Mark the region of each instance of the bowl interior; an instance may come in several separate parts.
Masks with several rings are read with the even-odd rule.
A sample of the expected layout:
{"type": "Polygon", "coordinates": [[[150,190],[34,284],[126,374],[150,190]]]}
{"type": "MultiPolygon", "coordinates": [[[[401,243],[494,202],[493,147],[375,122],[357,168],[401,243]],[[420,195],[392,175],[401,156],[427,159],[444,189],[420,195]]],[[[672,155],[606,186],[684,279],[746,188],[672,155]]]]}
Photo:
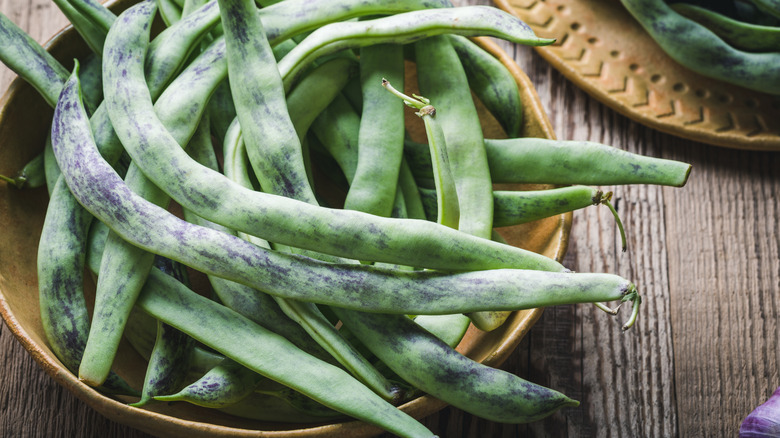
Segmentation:
{"type": "MultiPolygon", "coordinates": [[[[106,417],[159,436],[181,436],[185,433],[197,436],[262,436],[274,430],[273,436],[366,436],[382,433],[374,427],[355,421],[315,425],[272,423],[241,419],[219,412],[182,403],[161,403],[142,408],[130,407],[125,403],[134,399],[106,397],[80,381],[59,362],[47,345],[38,310],[38,290],[36,270],[38,241],[46,210],[48,196],[45,188],[21,190],[0,183],[0,212],[4,229],[0,237],[0,311],[6,323],[24,347],[53,378],[106,417]]],[[[53,112],[30,86],[17,78],[0,102],[0,173],[12,174],[42,150],[53,112]]],[[[504,361],[540,315],[541,309],[513,312],[509,320],[497,330],[487,333],[471,327],[458,350],[476,360],[496,367],[504,361]]],[[[565,253],[571,218],[571,213],[516,227],[498,230],[510,243],[560,260],[565,253]]],[[[481,44],[505,62],[512,71],[521,87],[524,104],[524,136],[553,137],[550,124],[527,77],[499,47],[487,39],[477,39],[481,44]]],[[[122,344],[113,369],[135,387],[140,388],[145,371],[145,361],[128,344],[122,344]]],[[[70,28],[54,36],[47,48],[69,68],[74,57],[81,57],[88,53],[79,36],[70,28]]],[[[423,396],[401,407],[418,419],[445,407],[444,403],[431,397],[423,396]]],[[[486,137],[496,138],[504,135],[495,120],[480,105],[486,137]]],[[[86,291],[89,303],[93,300],[94,284],[87,280],[86,291]]],[[[112,3],[113,8],[122,8],[132,2],[124,0],[112,3]]]]}

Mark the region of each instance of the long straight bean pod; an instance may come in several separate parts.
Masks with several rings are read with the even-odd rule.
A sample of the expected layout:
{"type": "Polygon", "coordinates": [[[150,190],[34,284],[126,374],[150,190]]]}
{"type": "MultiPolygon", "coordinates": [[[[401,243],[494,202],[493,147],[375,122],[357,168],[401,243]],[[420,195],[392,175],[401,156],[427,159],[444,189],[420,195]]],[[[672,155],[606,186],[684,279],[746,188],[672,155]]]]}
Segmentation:
{"type": "MultiPolygon", "coordinates": [[[[499,190],[493,191],[494,227],[502,227],[513,226],[561,214],[594,205],[599,205],[609,194],[604,194],[601,190],[586,186],[569,186],[544,190],[514,191],[499,190]]],[[[436,215],[436,196],[431,189],[419,188],[429,215],[436,215]]]]}
{"type": "MultiPolygon", "coordinates": [[[[526,137],[511,139],[484,139],[490,171],[494,183],[568,184],[597,185],[649,184],[682,187],[687,181],[692,165],[683,162],[635,154],[615,147],[595,142],[571,140],[558,140],[526,137]]],[[[405,155],[416,177],[430,175],[430,160],[427,153],[427,145],[405,141],[405,155]]]]}

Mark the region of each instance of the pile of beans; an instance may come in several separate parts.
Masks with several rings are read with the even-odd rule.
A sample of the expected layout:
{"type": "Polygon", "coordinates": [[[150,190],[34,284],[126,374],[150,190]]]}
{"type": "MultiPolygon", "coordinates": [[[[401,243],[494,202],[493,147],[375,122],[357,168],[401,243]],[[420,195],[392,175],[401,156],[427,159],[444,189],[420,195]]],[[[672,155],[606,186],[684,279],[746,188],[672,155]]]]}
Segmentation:
{"type": "Polygon", "coordinates": [[[83,381],[105,393],[137,396],[136,406],[163,401],[187,402],[250,418],[301,423],[354,417],[401,436],[433,436],[429,430],[396,407],[424,392],[475,415],[503,423],[534,422],[575,401],[558,392],[466,358],[455,350],[470,323],[485,331],[500,327],[510,311],[562,304],[593,303],[614,314],[603,302],[624,301],[633,307],[625,329],[635,322],[641,299],[632,282],[612,274],[575,273],[547,257],[506,244],[494,230],[602,203],[610,207],[610,194],[591,186],[629,184],[684,185],[691,167],[685,163],[634,155],[603,144],[520,137],[522,108],[516,81],[503,65],[466,37],[490,36],[528,45],[550,44],[513,16],[486,6],[453,8],[447,0],[349,0],[264,2],[248,0],[142,0],[117,16],[95,1],[56,0],[93,52],[69,72],[5,17],[0,17],[0,59],[36,88],[55,110],[45,151],[8,182],[27,187],[47,186],[51,195],[37,255],[41,316],[51,350],[83,381]],[[123,336],[149,361],[140,393],[110,369],[123,336]],[[472,93],[489,109],[510,138],[484,139],[472,93]],[[313,176],[319,172],[347,191],[338,205],[318,191],[313,176]],[[425,144],[408,139],[404,106],[413,107],[425,128],[425,144]],[[523,192],[493,190],[493,183],[553,184],[561,188],[523,192]],[[83,293],[85,268],[97,277],[94,311],[89,314],[83,293]],[[404,94],[404,67],[414,60],[421,96],[404,94]],[[193,274],[208,278],[209,290],[198,294],[189,286],[193,274]],[[158,16],[163,30],[151,31],[158,16]]]}
{"type": "Polygon", "coordinates": [[[780,3],[776,0],[739,0],[715,2],[676,0],[621,0],[623,5],[648,33],[664,52],[681,65],[705,76],[750,89],[774,95],[780,94],[780,37],[780,3]]]}

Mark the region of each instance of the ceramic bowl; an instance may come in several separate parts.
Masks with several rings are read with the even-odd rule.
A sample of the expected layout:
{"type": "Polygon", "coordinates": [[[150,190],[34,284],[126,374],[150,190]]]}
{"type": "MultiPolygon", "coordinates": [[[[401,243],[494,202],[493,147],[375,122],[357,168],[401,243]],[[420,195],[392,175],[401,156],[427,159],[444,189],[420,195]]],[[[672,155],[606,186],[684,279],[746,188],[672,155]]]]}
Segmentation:
{"type": "MultiPolygon", "coordinates": [[[[38,307],[38,288],[36,276],[36,250],[47,205],[48,196],[45,188],[20,190],[0,182],[0,216],[2,223],[0,234],[0,310],[7,325],[22,345],[51,377],[101,414],[113,420],[158,436],[182,437],[213,436],[238,437],[250,436],[299,437],[358,437],[382,434],[377,428],[358,421],[350,421],[327,424],[296,424],[268,423],[242,419],[219,412],[182,403],[160,403],[141,408],[127,406],[133,399],[108,397],[82,383],[60,363],[48,346],[41,324],[38,307]]],[[[0,173],[12,174],[42,150],[52,111],[29,85],[17,78],[0,101],[0,173]]],[[[514,312],[502,327],[489,333],[470,328],[457,350],[477,361],[497,367],[509,356],[540,315],[541,309],[514,312]]],[[[559,260],[565,254],[571,222],[571,213],[521,226],[499,230],[509,242],[559,260]]],[[[524,101],[524,136],[553,137],[551,126],[527,77],[508,56],[489,40],[478,41],[511,68],[521,88],[524,101]]],[[[72,58],[87,55],[87,49],[76,32],[68,28],[53,37],[47,47],[54,56],[70,68],[72,58]]],[[[135,387],[140,388],[145,369],[145,361],[128,345],[122,344],[113,369],[135,387]]],[[[444,407],[445,403],[428,396],[422,396],[400,407],[416,418],[422,418],[444,407]]],[[[496,122],[481,108],[487,137],[500,137],[502,133],[496,122]]],[[[88,301],[93,300],[94,284],[86,284],[88,301]]],[[[113,8],[127,6],[128,0],[112,3],[113,8]]]]}

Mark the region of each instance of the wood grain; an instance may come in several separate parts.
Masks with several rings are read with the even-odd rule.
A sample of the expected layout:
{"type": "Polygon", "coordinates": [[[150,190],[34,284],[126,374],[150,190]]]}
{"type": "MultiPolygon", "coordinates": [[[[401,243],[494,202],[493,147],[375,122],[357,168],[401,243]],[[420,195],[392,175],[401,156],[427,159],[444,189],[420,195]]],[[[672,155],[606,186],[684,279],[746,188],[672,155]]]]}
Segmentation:
{"type": "MultiPolygon", "coordinates": [[[[742,418],[780,386],[780,253],[780,206],[780,154],[731,150],[673,137],[637,124],[605,107],[567,81],[531,49],[498,42],[532,78],[559,138],[599,141],[634,152],[693,163],[691,181],[682,189],[637,186],[604,188],[615,191],[616,205],[629,235],[629,252],[621,254],[614,220],[605,208],[590,208],[575,213],[571,242],[565,264],[576,271],[613,272],[633,279],[646,297],[637,327],[623,334],[619,328],[624,314],[615,319],[588,305],[549,307],[503,368],[581,400],[580,407],[566,409],[540,422],[520,426],[496,424],[448,408],[424,420],[425,424],[442,437],[734,437],[742,418]]],[[[58,386],[29,357],[4,325],[0,325],[0,437],[119,437],[138,438],[150,436],[105,419],[58,386]]],[[[42,43],[66,23],[54,4],[43,0],[0,0],[0,10],[42,43]]],[[[4,90],[14,75],[3,67],[0,71],[0,86],[4,90]]],[[[458,0],[455,5],[490,3],[482,0],[458,0]]]]}

